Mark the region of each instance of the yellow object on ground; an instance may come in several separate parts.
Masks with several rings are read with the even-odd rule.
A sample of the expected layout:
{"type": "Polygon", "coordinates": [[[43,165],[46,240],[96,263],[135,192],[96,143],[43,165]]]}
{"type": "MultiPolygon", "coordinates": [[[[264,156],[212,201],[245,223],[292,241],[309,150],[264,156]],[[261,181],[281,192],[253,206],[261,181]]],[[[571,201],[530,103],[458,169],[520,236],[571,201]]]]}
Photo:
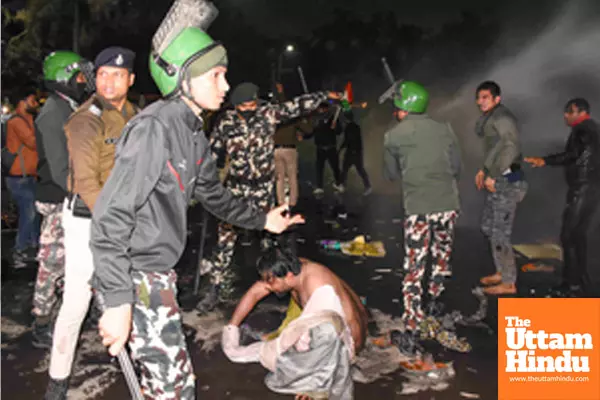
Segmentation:
{"type": "Polygon", "coordinates": [[[551,243],[544,244],[523,244],[513,245],[514,250],[526,257],[530,259],[553,259],[562,261],[563,260],[561,247],[557,244],[551,243]]]}
{"type": "Polygon", "coordinates": [[[365,236],[361,235],[356,237],[353,241],[343,243],[341,246],[341,250],[343,254],[354,256],[380,257],[385,257],[386,253],[384,245],[382,241],[365,242],[365,236]]]}
{"type": "Polygon", "coordinates": [[[277,330],[266,335],[267,336],[263,339],[267,341],[277,338],[281,333],[292,321],[296,319],[301,315],[302,311],[301,307],[296,303],[293,297],[291,297],[286,314],[285,318],[280,325],[277,330]]]}

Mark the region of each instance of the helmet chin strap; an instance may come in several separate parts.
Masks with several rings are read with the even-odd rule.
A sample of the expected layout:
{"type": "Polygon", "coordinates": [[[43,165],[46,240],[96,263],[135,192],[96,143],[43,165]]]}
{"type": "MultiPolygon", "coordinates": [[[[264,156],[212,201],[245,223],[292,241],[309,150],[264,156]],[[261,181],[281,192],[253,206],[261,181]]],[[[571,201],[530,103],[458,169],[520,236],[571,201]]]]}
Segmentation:
{"type": "Polygon", "coordinates": [[[182,81],[181,90],[181,95],[189,101],[198,108],[198,109],[197,113],[200,118],[200,113],[203,109],[201,105],[195,100],[191,93],[191,78],[187,72],[186,70],[185,72],[185,81],[186,85],[184,85],[182,81]]]}

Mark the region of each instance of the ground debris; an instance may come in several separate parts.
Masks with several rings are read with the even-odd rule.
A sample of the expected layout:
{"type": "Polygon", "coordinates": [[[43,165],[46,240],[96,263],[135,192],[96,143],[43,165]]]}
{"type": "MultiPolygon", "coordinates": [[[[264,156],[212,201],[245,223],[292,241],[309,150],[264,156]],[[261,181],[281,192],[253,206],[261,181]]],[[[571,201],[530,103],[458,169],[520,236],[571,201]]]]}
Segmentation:
{"type": "Polygon", "coordinates": [[[460,396],[465,398],[472,399],[479,399],[480,397],[480,395],[479,394],[462,391],[458,394],[460,394],[460,396]]]}
{"type": "Polygon", "coordinates": [[[374,271],[377,273],[388,273],[392,272],[392,269],[375,269],[374,271]]]}

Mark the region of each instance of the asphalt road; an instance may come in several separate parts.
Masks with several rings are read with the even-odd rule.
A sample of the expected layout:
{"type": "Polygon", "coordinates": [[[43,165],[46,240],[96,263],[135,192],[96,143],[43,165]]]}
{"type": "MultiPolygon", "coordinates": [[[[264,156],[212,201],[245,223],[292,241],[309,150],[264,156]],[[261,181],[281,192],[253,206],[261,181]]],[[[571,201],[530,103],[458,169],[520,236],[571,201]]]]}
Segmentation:
{"type": "MultiPolygon", "coordinates": [[[[306,216],[307,224],[298,228],[296,241],[300,255],[323,263],[348,282],[360,296],[365,296],[367,306],[395,316],[401,315],[402,243],[401,209],[398,197],[373,195],[368,198],[350,194],[341,199],[329,194],[320,200],[304,196],[300,209],[306,216]],[[350,258],[321,250],[316,242],[320,239],[350,239],[359,234],[366,234],[374,240],[384,240],[387,256],[381,259],[350,258]],[[344,220],[336,219],[337,213],[347,210],[348,218],[344,220]],[[375,269],[392,270],[382,274],[375,269]]],[[[31,345],[30,312],[35,267],[14,271],[3,258],[2,269],[2,390],[5,399],[41,399],[47,382],[48,355],[46,351],[34,349],[31,345]]],[[[431,344],[431,348],[438,360],[454,361],[456,373],[449,388],[441,392],[428,391],[409,396],[399,394],[405,379],[397,371],[369,385],[356,384],[356,399],[378,398],[461,399],[461,393],[476,394],[482,399],[497,399],[497,335],[482,329],[461,327],[458,331],[460,336],[465,336],[474,348],[469,354],[459,354],[431,344]]],[[[196,373],[198,398],[211,399],[276,399],[291,398],[270,392],[263,383],[266,372],[259,364],[247,365],[233,364],[226,359],[219,346],[208,353],[195,334],[198,327],[192,326],[185,327],[196,373]]],[[[453,261],[454,274],[442,298],[446,312],[458,310],[467,315],[477,310],[478,302],[470,293],[480,277],[494,272],[487,244],[476,228],[458,224],[453,261]]],[[[127,389],[115,361],[111,361],[102,349],[92,322],[87,321],[80,344],[71,384],[70,398],[128,399],[127,389]]],[[[191,231],[186,251],[177,269],[179,274],[180,302],[187,316],[193,317],[195,299],[192,295],[193,277],[198,244],[200,209],[190,210],[191,231]]],[[[254,267],[258,247],[256,239],[250,247],[237,246],[235,267],[239,272],[238,290],[241,294],[257,277],[254,267]]],[[[556,282],[557,274],[531,273],[519,276],[519,296],[544,295],[546,288],[556,282]]],[[[281,310],[252,314],[248,323],[258,329],[270,329],[276,327],[282,316],[281,310]]],[[[491,299],[485,323],[496,328],[497,299],[491,299]]],[[[210,251],[215,238],[214,221],[211,221],[206,251],[210,251]]],[[[9,252],[11,239],[7,236],[2,239],[2,256],[9,252]]],[[[282,307],[287,300],[269,298],[267,303],[282,307]]],[[[225,318],[232,310],[228,308],[223,311],[225,318]]],[[[527,260],[519,258],[520,265],[527,260]]]]}

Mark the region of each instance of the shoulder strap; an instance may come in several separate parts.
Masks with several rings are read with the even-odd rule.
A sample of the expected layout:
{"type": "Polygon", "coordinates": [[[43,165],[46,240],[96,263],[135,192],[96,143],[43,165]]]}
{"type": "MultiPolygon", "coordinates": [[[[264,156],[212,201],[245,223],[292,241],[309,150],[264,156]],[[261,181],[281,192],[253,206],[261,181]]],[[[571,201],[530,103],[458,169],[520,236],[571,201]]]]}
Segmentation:
{"type": "Polygon", "coordinates": [[[22,150],[25,144],[21,143],[18,148],[17,153],[18,158],[19,158],[22,175],[24,177],[26,177],[25,166],[24,155],[23,157],[22,150]]]}
{"type": "Polygon", "coordinates": [[[11,119],[18,118],[22,119],[27,125],[29,128],[33,128],[29,121],[24,117],[18,114],[14,114],[7,122],[11,120],[11,119]]]}

